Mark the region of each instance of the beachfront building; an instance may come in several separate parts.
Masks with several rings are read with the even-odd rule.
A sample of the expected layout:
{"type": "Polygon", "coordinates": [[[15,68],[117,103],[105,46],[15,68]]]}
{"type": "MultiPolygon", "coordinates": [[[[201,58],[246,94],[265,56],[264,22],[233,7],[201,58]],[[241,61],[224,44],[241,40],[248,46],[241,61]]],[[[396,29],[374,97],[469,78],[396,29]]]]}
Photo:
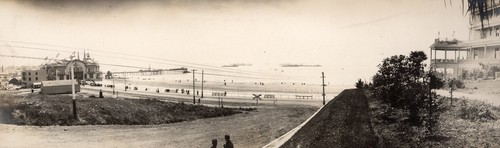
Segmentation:
{"type": "Polygon", "coordinates": [[[430,48],[431,51],[430,56],[431,62],[430,66],[435,69],[443,72],[451,77],[466,79],[471,77],[488,78],[488,75],[480,71],[486,67],[492,67],[496,66],[500,67],[500,0],[494,0],[495,2],[486,10],[489,15],[489,19],[484,21],[484,28],[482,28],[480,18],[478,14],[471,14],[470,17],[469,40],[463,40],[463,41],[454,39],[450,40],[446,40],[436,39],[430,48]],[[437,54],[444,55],[444,58],[437,58],[437,54]]]}
{"type": "Polygon", "coordinates": [[[70,74],[71,76],[71,65],[75,66],[74,67],[74,71],[75,79],[79,82],[82,80],[91,80],[98,81],[102,80],[102,73],[99,69],[100,67],[98,63],[92,58],[91,58],[89,53],[85,54],[85,52],[83,59],[78,58],[74,59],[71,56],[70,59],[56,60],[50,63],[42,65],[42,69],[46,71],[48,75],[48,80],[67,80],[71,79],[70,74]]]}
{"type": "Polygon", "coordinates": [[[22,84],[29,88],[39,88],[41,84],[41,81],[46,81],[48,77],[48,76],[45,70],[41,69],[37,69],[39,70],[28,70],[22,71],[21,75],[22,77],[22,84]]]}

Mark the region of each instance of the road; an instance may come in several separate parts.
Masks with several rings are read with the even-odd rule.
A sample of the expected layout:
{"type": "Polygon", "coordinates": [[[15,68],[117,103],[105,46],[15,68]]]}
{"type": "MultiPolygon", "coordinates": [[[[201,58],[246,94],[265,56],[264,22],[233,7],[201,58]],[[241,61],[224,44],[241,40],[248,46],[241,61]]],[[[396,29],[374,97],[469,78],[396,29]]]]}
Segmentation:
{"type": "MultiPolygon", "coordinates": [[[[129,98],[144,98],[153,96],[158,98],[164,101],[177,102],[184,102],[188,103],[193,102],[193,96],[179,93],[168,93],[160,91],[158,94],[155,90],[150,91],[134,90],[123,91],[118,91],[118,96],[121,96],[129,98]]],[[[306,99],[284,98],[280,98],[278,95],[276,99],[266,98],[261,97],[263,99],[258,101],[261,106],[266,106],[278,104],[283,105],[306,105],[315,106],[319,107],[322,106],[322,99],[317,98],[313,99],[306,99]]],[[[240,106],[245,107],[255,107],[256,100],[254,100],[252,96],[222,96],[223,100],[226,105],[240,106]]],[[[84,86],[86,87],[81,87],[81,91],[90,95],[90,94],[98,96],[98,90],[103,90],[105,96],[112,96],[112,89],[103,87],[96,87],[84,86]]],[[[217,105],[219,96],[206,95],[201,101],[202,104],[217,105]]],[[[198,101],[199,96],[197,96],[195,101],[198,101]]],[[[327,102],[332,99],[326,99],[327,102]]]]}
{"type": "MultiPolygon", "coordinates": [[[[461,98],[463,97],[468,99],[484,101],[485,102],[490,103],[496,106],[500,106],[500,95],[498,94],[492,94],[474,93],[467,93],[456,91],[454,92],[453,93],[453,97],[456,98],[461,98]]],[[[443,96],[450,97],[450,93],[449,90],[436,90],[436,93],[439,95],[443,96]]]]}

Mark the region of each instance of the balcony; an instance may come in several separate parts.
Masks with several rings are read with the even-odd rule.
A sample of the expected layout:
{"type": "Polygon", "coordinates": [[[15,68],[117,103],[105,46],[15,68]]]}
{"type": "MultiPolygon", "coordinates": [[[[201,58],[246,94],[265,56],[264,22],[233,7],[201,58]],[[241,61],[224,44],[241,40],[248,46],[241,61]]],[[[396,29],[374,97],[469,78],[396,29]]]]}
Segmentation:
{"type": "Polygon", "coordinates": [[[480,63],[491,64],[500,64],[500,59],[492,59],[488,58],[486,59],[460,59],[456,60],[452,59],[434,59],[432,60],[432,64],[437,64],[435,65],[444,64],[453,64],[466,65],[470,64],[475,65],[480,63]]]}

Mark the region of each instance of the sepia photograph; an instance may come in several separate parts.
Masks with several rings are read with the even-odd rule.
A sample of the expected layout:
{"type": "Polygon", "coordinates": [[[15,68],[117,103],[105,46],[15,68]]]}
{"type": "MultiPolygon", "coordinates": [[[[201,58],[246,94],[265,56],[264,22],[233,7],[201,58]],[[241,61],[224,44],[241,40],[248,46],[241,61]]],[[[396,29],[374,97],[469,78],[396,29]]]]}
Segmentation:
{"type": "Polygon", "coordinates": [[[259,148],[414,147],[500,147],[500,0],[366,0],[356,1],[334,0],[0,0],[0,148],[136,148],[202,148],[259,148]]]}

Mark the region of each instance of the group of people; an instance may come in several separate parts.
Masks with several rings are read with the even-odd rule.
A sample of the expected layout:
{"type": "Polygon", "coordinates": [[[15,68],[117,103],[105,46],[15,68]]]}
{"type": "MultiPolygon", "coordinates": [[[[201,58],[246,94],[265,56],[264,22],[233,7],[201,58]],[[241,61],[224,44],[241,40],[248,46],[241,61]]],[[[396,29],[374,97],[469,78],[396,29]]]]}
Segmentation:
{"type": "MultiPolygon", "coordinates": [[[[225,145],[224,143],[223,148],[234,148],[233,144],[230,139],[230,136],[229,135],[225,135],[224,137],[225,141],[225,145]]],[[[216,148],[217,146],[217,139],[213,139],[212,141],[212,145],[211,148],[216,148]]]]}

